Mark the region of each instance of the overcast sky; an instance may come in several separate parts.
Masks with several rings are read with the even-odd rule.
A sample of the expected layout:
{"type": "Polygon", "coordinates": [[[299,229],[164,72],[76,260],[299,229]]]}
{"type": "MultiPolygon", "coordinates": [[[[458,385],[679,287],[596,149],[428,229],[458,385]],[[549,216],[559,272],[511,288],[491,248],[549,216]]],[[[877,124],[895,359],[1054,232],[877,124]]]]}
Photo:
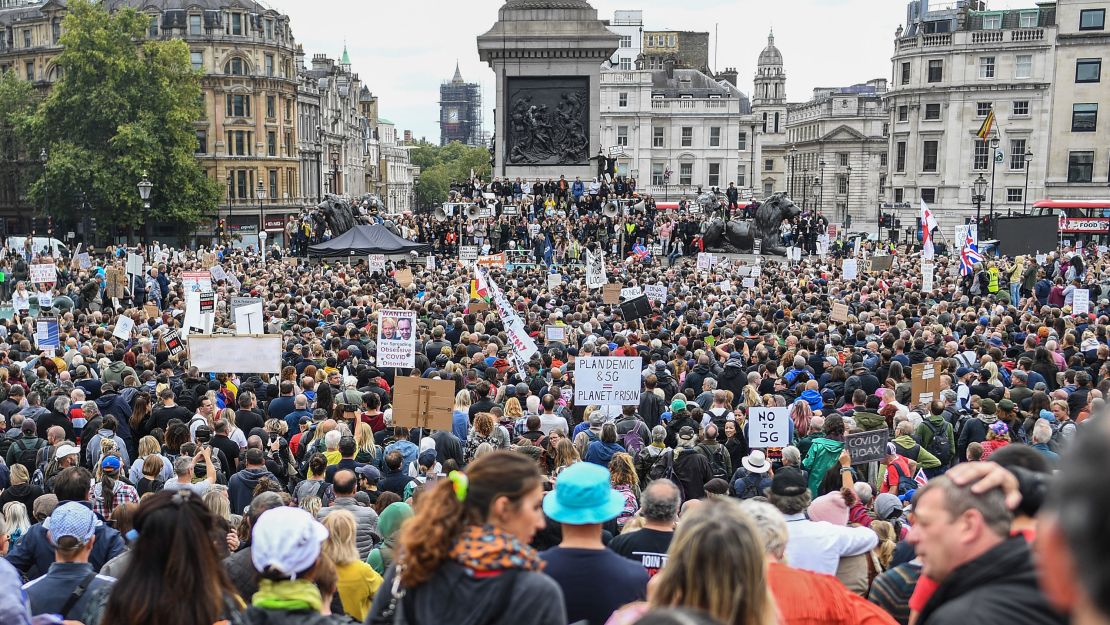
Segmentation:
{"type": "MultiPolygon", "coordinates": [[[[399,132],[410,128],[417,137],[438,143],[438,89],[441,82],[451,80],[457,60],[465,80],[483,85],[486,130],[491,131],[495,80],[492,70],[478,59],[475,38],[493,26],[503,0],[263,0],[266,4],[290,16],[295,39],[304,47],[307,59],[319,52],[338,59],[346,41],[354,70],[380,99],[380,115],[394,122],[399,132]]],[[[740,72],[740,89],[749,94],[756,61],[771,28],[784,58],[788,99],[793,102],[808,100],[814,87],[845,86],[889,75],[894,30],[905,21],[906,3],[900,0],[702,0],[679,2],[672,0],[591,0],[601,19],[612,19],[614,10],[643,9],[645,29],[709,31],[712,63],[713,31],[718,27],[717,68],[734,67],[740,72]]],[[[990,8],[1033,6],[1032,0],[990,0],[990,8]]]]}

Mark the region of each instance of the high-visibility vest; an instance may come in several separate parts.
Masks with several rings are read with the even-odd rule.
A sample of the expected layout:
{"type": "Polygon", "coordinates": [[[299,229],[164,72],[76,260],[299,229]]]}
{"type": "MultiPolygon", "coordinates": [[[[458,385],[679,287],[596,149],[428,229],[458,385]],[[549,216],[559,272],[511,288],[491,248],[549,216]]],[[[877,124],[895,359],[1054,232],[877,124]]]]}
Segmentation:
{"type": "Polygon", "coordinates": [[[988,270],[989,283],[988,281],[988,292],[992,294],[999,292],[999,284],[1000,270],[996,267],[991,267],[988,270]]]}

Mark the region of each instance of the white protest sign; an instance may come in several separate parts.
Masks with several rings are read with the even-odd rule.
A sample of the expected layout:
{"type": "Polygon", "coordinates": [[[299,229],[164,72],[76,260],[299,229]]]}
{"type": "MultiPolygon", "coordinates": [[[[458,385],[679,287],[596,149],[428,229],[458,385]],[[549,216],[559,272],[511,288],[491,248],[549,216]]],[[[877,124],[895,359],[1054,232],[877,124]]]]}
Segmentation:
{"type": "Polygon", "coordinates": [[[854,258],[843,259],[842,269],[843,273],[843,278],[846,280],[853,280],[857,278],[858,272],[858,261],[854,258]]]}
{"type": "Polygon", "coordinates": [[[216,281],[227,281],[227,275],[222,266],[218,265],[213,265],[209,271],[212,279],[216,281]]]}
{"type": "Polygon", "coordinates": [[[727,280],[723,280],[718,285],[720,289],[724,292],[730,292],[733,290],[733,286],[731,282],[727,280]]]}
{"type": "Polygon", "coordinates": [[[585,279],[587,288],[600,288],[609,282],[606,277],[604,263],[604,256],[603,252],[593,253],[586,249],[586,264],[585,279]]]}
{"type": "Polygon", "coordinates": [[[751,277],[747,277],[742,279],[742,287],[746,289],[754,289],[756,285],[756,279],[751,277]]]}
{"type": "Polygon", "coordinates": [[[522,320],[514,314],[512,317],[502,317],[505,327],[506,335],[518,354],[525,360],[529,360],[534,354],[538,352],[538,348],[534,341],[528,334],[522,320]]]}
{"type": "Polygon", "coordinates": [[[38,298],[38,302],[40,309],[48,309],[52,306],[54,297],[52,293],[48,291],[37,293],[38,298]]]}
{"type": "Polygon", "coordinates": [[[83,252],[77,256],[78,265],[80,269],[86,270],[92,267],[91,257],[88,252],[83,252]]]}
{"type": "Polygon", "coordinates": [[[425,260],[425,266],[426,270],[430,271],[434,271],[436,267],[435,257],[432,255],[428,255],[425,260]]]}
{"type": "Polygon", "coordinates": [[[922,263],[922,291],[927,292],[933,291],[934,287],[934,277],[935,269],[933,263],[922,263]]]}
{"type": "Polygon", "coordinates": [[[370,272],[384,272],[386,260],[385,254],[370,254],[368,257],[368,268],[370,272]]]}
{"type": "Polygon", "coordinates": [[[234,308],[234,317],[237,335],[264,334],[265,332],[263,321],[263,306],[261,301],[234,308]]]}
{"type": "Polygon", "coordinates": [[[56,265],[50,263],[44,264],[36,264],[30,265],[29,270],[30,280],[32,284],[47,283],[53,283],[57,281],[56,265]]]}
{"type": "Polygon", "coordinates": [[[128,340],[131,336],[132,331],[135,325],[132,318],[125,316],[120,316],[117,320],[112,335],[123,340],[128,340]]]}
{"type": "Polygon", "coordinates": [[[575,405],[581,406],[594,405],[639,405],[640,395],[642,359],[634,357],[584,357],[575,359],[575,405]]]}
{"type": "Polygon", "coordinates": [[[377,367],[390,367],[411,368],[415,366],[415,339],[416,315],[415,311],[383,309],[380,313],[377,342],[377,367]]]}
{"type": "Polygon", "coordinates": [[[1073,300],[1072,311],[1074,315],[1088,315],[1090,311],[1089,290],[1087,289],[1075,289],[1073,296],[1073,300]]]}
{"type": "Polygon", "coordinates": [[[558,273],[552,273],[547,275],[547,285],[549,290],[555,288],[559,286],[563,283],[563,278],[562,274],[558,273]]]}
{"type": "Polygon", "coordinates": [[[750,407],[748,417],[748,438],[749,446],[754,449],[764,449],[772,447],[783,447],[789,444],[789,408],[750,407]]]}
{"type": "Polygon", "coordinates": [[[133,253],[128,253],[126,263],[126,273],[137,276],[143,274],[143,259],[140,255],[133,253]]]}
{"type": "Polygon", "coordinates": [[[698,271],[707,271],[711,269],[713,265],[713,257],[710,253],[700,252],[697,257],[697,262],[696,266],[698,271]]]}
{"type": "Polygon", "coordinates": [[[757,237],[754,241],[753,248],[753,254],[759,256],[757,255],[761,255],[762,239],[757,237]]]}
{"type": "Polygon", "coordinates": [[[459,247],[459,260],[465,263],[469,262],[473,262],[477,260],[479,253],[479,248],[475,245],[464,245],[459,247]]]}
{"type": "Polygon", "coordinates": [[[665,303],[667,299],[668,289],[665,285],[646,285],[644,288],[644,292],[648,299],[660,303],[665,303]]]}
{"type": "Polygon", "coordinates": [[[625,300],[629,300],[643,295],[643,290],[638,286],[628,287],[622,288],[620,294],[625,300]]]}
{"type": "Polygon", "coordinates": [[[751,278],[757,278],[761,276],[761,271],[762,271],[760,266],[752,266],[750,273],[751,278]]]}
{"type": "Polygon", "coordinates": [[[545,340],[549,342],[565,342],[566,338],[566,326],[554,325],[545,326],[545,340]]]}
{"type": "Polygon", "coordinates": [[[1047,255],[1043,254],[1037,254],[1035,258],[1036,258],[1036,263],[1039,265],[1043,265],[1046,263],[1047,259],[1047,255]]]}

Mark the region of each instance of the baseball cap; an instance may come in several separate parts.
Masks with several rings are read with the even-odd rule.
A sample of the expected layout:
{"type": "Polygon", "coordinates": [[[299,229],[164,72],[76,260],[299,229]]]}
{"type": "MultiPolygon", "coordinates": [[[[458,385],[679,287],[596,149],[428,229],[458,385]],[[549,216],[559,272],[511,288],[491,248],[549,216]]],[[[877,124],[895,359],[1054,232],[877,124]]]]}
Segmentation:
{"type": "Polygon", "coordinates": [[[672,400],[670,407],[672,412],[677,412],[685,409],[687,405],[686,401],[683,398],[677,397],[672,400]]]}
{"type": "Polygon", "coordinates": [[[67,502],[56,507],[48,519],[51,545],[57,546],[61,538],[70,537],[76,539],[77,543],[83,545],[94,535],[97,522],[96,516],[90,508],[78,502],[67,502]]]}
{"type": "Polygon", "coordinates": [[[418,457],[418,465],[426,467],[433,467],[437,461],[437,452],[433,449],[429,449],[420,453],[418,457]]]}
{"type": "Polygon", "coordinates": [[[800,495],[808,489],[808,483],[804,474],[796,468],[790,467],[785,467],[777,472],[772,479],[771,492],[776,495],[785,496],[795,496],[800,495]]]}
{"type": "Polygon", "coordinates": [[[379,469],[371,465],[363,465],[355,469],[355,473],[365,478],[371,482],[376,482],[381,480],[381,473],[379,469]]]}
{"type": "Polygon", "coordinates": [[[265,511],[259,518],[252,531],[251,560],[258,572],[272,570],[290,578],[311,568],[319,557],[322,543],[328,538],[328,530],[303,509],[284,506],[265,511]]]}
{"type": "Polygon", "coordinates": [[[973,372],[971,368],[965,367],[959,367],[956,371],[956,377],[961,378],[973,372]]]}
{"type": "Polygon", "coordinates": [[[677,435],[678,439],[689,440],[695,438],[696,434],[695,430],[690,426],[682,426],[677,435]]]}
{"type": "Polygon", "coordinates": [[[100,465],[103,470],[104,469],[119,470],[121,466],[121,462],[119,458],[113,455],[109,455],[102,458],[100,465]]]}
{"type": "Polygon", "coordinates": [[[54,458],[59,459],[78,454],[80,453],[80,449],[72,445],[62,444],[56,449],[54,458]]]}

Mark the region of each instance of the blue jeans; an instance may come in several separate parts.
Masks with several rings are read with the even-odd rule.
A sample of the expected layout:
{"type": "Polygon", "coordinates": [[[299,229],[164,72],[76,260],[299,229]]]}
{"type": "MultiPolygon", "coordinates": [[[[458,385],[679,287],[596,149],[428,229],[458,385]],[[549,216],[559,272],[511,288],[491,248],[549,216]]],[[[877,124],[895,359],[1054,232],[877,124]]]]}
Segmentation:
{"type": "Polygon", "coordinates": [[[1017,282],[1018,283],[1010,283],[1010,294],[1011,304],[1017,305],[1019,300],[1021,283],[1017,282]]]}

